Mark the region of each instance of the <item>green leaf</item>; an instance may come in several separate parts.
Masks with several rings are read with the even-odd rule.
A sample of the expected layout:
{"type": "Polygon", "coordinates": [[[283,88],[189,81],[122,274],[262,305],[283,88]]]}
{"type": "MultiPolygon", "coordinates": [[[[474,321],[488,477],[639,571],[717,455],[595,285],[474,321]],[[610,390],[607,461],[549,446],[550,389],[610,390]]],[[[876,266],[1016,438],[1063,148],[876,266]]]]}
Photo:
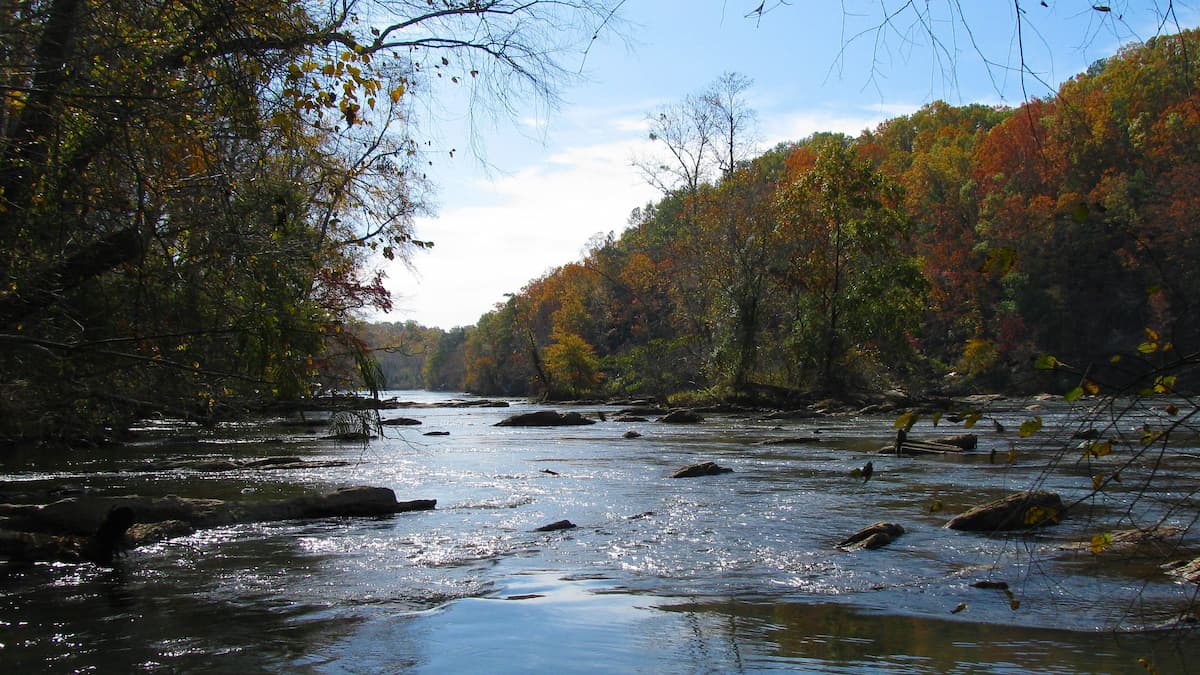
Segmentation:
{"type": "Polygon", "coordinates": [[[1038,357],[1034,365],[1035,369],[1042,370],[1053,370],[1059,367],[1061,364],[1054,355],[1044,354],[1038,357]]]}
{"type": "Polygon", "coordinates": [[[976,412],[968,416],[964,422],[964,428],[969,429],[973,428],[983,417],[982,413],[976,412]]]}
{"type": "Polygon", "coordinates": [[[895,421],[893,426],[897,429],[903,429],[908,430],[915,424],[919,417],[919,415],[915,412],[908,412],[899,416],[895,421]]]}
{"type": "Polygon", "coordinates": [[[1103,533],[1092,536],[1090,544],[1090,550],[1093,555],[1098,555],[1104,551],[1111,543],[1113,538],[1110,533],[1103,533]]]}
{"type": "Polygon", "coordinates": [[[1038,432],[1043,427],[1043,419],[1039,416],[1032,419],[1027,420],[1020,425],[1019,432],[1019,437],[1026,438],[1038,432]]]}
{"type": "Polygon", "coordinates": [[[943,415],[943,413],[939,411],[932,414],[931,419],[933,426],[937,426],[941,419],[943,415]]]}
{"type": "Polygon", "coordinates": [[[1067,392],[1064,396],[1064,399],[1068,402],[1073,402],[1077,400],[1083,396],[1084,392],[1082,387],[1078,386],[1067,392]]]}

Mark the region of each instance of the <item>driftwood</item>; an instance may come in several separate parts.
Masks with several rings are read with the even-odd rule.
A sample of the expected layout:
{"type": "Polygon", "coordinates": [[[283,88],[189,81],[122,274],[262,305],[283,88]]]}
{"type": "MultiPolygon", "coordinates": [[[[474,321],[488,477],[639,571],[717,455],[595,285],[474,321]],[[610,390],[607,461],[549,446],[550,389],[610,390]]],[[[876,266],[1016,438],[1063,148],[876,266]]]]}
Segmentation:
{"type": "Polygon", "coordinates": [[[1095,542],[1073,542],[1059,546],[1060,550],[1069,552],[1096,553],[1121,556],[1123,558],[1137,557],[1144,558],[1161,558],[1169,556],[1178,551],[1180,542],[1186,532],[1184,528],[1170,525],[1159,525],[1143,528],[1115,531],[1095,542]]]}

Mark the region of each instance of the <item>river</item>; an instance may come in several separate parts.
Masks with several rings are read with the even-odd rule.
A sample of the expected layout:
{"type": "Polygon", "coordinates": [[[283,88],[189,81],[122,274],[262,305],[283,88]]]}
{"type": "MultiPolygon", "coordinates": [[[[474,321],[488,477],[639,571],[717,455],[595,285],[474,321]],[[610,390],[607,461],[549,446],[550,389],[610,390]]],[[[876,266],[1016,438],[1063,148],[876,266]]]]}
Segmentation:
{"type": "MultiPolygon", "coordinates": [[[[0,566],[0,666],[4,672],[742,672],[777,670],[826,673],[1147,672],[1139,658],[1161,673],[1200,671],[1195,629],[1151,630],[1195,599],[1196,587],[1172,582],[1152,564],[1115,556],[1064,553],[1058,547],[1115,526],[1128,511],[1139,526],[1160,520],[1187,527],[1196,516],[1197,451],[1192,443],[1122,469],[1121,481],[1073,510],[1062,524],[1032,533],[992,536],[943,529],[947,518],[976,504],[1036,485],[1060,492],[1068,503],[1089,493],[1094,473],[1110,472],[1128,457],[1121,452],[1084,461],[1069,439],[1081,415],[1067,403],[996,402],[977,426],[981,449],[961,456],[896,457],[873,454],[893,437],[894,414],[767,421],[751,415],[708,415],[701,425],[667,425],[653,421],[550,428],[496,427],[496,421],[540,406],[514,400],[509,408],[411,407],[382,414],[419,418],[421,426],[386,427],[386,436],[364,445],[321,440],[315,432],[265,423],[182,430],[166,421],[147,425],[136,443],[86,452],[9,454],[0,467],[0,493],[68,485],[95,493],[253,498],[286,496],[355,484],[390,486],[401,500],[437,498],[437,509],[378,519],[334,519],[228,526],[136,549],[111,570],[85,565],[0,566]],[[283,454],[352,461],[349,466],[309,470],[141,473],[129,470],[150,457],[245,458],[283,454]],[[901,523],[908,531],[887,547],[871,551],[838,551],[837,541],[879,519],[901,523]],[[686,480],[669,477],[680,466],[710,459],[734,472],[686,480]],[[1047,426],[1027,440],[1014,431],[1036,414],[1047,426]],[[565,518],[577,528],[539,533],[535,528],[565,518]],[[803,444],[761,445],[761,440],[811,438],[803,444]],[[850,475],[873,459],[871,481],[850,475]],[[976,588],[977,581],[1005,581],[1010,589],[976,588]],[[1138,499],[1152,471],[1154,491],[1138,499]]],[[[913,438],[963,431],[961,426],[923,420],[912,429],[913,438]]],[[[387,394],[425,405],[451,395],[404,391],[387,394]]],[[[1148,409],[1118,420],[1130,429],[1160,413],[1148,409]]],[[[616,406],[582,406],[580,413],[614,415],[616,406]]],[[[1193,533],[1179,557],[1197,554],[1193,533]]]]}

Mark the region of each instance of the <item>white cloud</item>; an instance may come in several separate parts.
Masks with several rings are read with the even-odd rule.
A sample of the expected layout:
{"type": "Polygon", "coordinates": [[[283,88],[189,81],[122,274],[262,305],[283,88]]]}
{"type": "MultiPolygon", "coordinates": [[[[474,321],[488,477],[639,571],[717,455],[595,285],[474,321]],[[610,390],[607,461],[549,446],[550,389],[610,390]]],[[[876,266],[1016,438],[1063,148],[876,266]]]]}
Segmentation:
{"type": "Polygon", "coordinates": [[[579,259],[586,242],[593,234],[624,230],[629,212],[656,196],[628,163],[637,141],[629,140],[605,144],[567,148],[515,173],[479,182],[478,188],[489,193],[484,205],[444,209],[437,217],[418,219],[417,237],[435,241],[432,251],[418,252],[413,259],[416,275],[397,264],[390,268],[388,286],[397,298],[397,308],[386,320],[412,320],[445,328],[473,323],[507,293],[519,291],[526,283],[557,266],[579,259]]]}

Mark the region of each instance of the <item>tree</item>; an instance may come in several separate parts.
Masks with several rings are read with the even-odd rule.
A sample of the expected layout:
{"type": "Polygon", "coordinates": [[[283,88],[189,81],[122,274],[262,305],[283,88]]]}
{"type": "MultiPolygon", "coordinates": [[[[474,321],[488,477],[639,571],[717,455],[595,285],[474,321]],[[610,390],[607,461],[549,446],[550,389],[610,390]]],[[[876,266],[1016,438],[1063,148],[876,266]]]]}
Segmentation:
{"type": "Polygon", "coordinates": [[[731,175],[738,163],[752,155],[754,111],[748,107],[744,95],[753,83],[751,79],[738,73],[726,72],[699,94],[686,97],[682,102],[665,106],[647,115],[650,140],[662,145],[666,156],[636,159],[633,165],[639,168],[649,183],[668,194],[677,189],[694,196],[702,183],[731,175]]]}
{"type": "Polygon", "coordinates": [[[553,336],[555,341],[546,348],[545,354],[546,369],[551,383],[551,392],[556,394],[560,387],[572,398],[578,398],[593,391],[600,383],[601,379],[599,371],[600,363],[592,346],[581,337],[573,333],[556,331],[553,336]]]}
{"type": "MultiPolygon", "coordinates": [[[[370,251],[394,259],[416,245],[408,223],[423,203],[411,101],[439,77],[498,94],[489,100],[502,109],[523,92],[553,97],[555,82],[569,72],[556,59],[571,44],[585,44],[613,18],[614,4],[597,0],[559,2],[371,0],[293,3],[265,0],[207,2],[46,0],[4,6],[0,55],[0,339],[3,343],[0,439],[47,436],[91,438],[155,409],[206,421],[273,398],[303,396],[348,351],[360,374],[372,373],[362,344],[346,330],[356,310],[389,307],[380,273],[366,268],[370,251]]],[[[345,382],[329,373],[328,384],[345,382]]]]}
{"type": "Polygon", "coordinates": [[[898,243],[908,236],[908,221],[899,209],[901,196],[897,185],[883,176],[858,156],[849,138],[830,136],[797,151],[794,165],[800,170],[777,194],[778,217],[790,247],[790,266],[786,273],[799,304],[794,339],[804,355],[814,359],[817,385],[824,390],[845,391],[852,369],[847,357],[871,347],[886,349],[891,357],[906,356],[908,336],[919,327],[923,282],[914,261],[901,255],[898,243]]]}

